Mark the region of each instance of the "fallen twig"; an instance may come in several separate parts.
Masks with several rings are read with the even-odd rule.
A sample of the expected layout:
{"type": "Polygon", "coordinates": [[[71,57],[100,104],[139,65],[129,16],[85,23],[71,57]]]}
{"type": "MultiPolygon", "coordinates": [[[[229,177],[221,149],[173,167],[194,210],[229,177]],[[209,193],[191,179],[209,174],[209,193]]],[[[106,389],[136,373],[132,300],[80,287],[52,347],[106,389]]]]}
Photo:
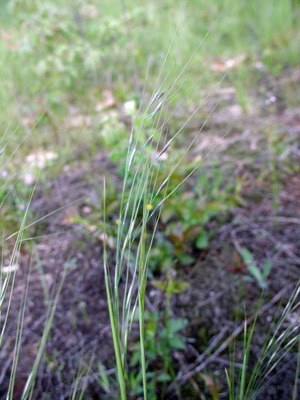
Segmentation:
{"type": "Polygon", "coordinates": [[[272,222],[281,223],[296,224],[300,224],[300,219],[298,218],[287,217],[283,217],[277,216],[279,217],[259,217],[256,219],[260,222],[272,222]]]}

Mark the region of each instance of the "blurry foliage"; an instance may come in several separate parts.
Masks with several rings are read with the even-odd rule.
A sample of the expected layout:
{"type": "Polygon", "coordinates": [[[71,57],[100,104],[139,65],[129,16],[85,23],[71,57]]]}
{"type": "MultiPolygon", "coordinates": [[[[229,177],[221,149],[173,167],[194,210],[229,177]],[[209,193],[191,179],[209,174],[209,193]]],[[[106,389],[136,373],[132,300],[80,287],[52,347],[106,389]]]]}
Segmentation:
{"type": "MultiPolygon", "coordinates": [[[[242,178],[227,178],[217,162],[208,169],[203,165],[198,171],[191,182],[180,185],[201,160],[197,157],[193,160],[187,160],[173,172],[174,164],[178,158],[179,148],[174,154],[168,151],[168,157],[160,163],[150,155],[154,148],[147,147],[145,151],[149,153],[149,159],[153,159],[153,169],[158,171],[155,185],[151,188],[153,195],[157,192],[162,182],[170,175],[166,188],[153,198],[152,210],[169,194],[175,190],[174,194],[165,200],[161,210],[160,227],[156,235],[156,240],[151,251],[150,262],[152,273],[164,273],[178,265],[189,265],[193,263],[200,251],[206,249],[215,232],[207,227],[209,222],[222,218],[235,206],[242,203],[240,195],[242,184],[242,178]]],[[[117,113],[101,121],[101,143],[109,152],[111,160],[118,166],[118,170],[121,175],[125,175],[125,163],[127,151],[128,134],[117,113]]],[[[109,231],[113,238],[116,233],[116,212],[119,208],[121,199],[118,190],[109,189],[107,195],[107,216],[112,223],[113,229],[109,231]]],[[[84,217],[89,220],[82,225],[91,225],[92,219],[99,228],[99,219],[96,223],[97,218],[101,217],[101,210],[84,217]]],[[[146,137],[152,134],[152,128],[147,129],[147,121],[144,130],[139,135],[138,141],[141,146],[146,141],[146,137]]],[[[128,179],[128,190],[125,194],[125,200],[129,192],[134,173],[134,169],[128,179]]],[[[138,150],[135,155],[135,162],[139,164],[139,157],[146,157],[138,150]]],[[[139,120],[143,117],[138,117],[136,127],[138,131],[139,120]]]]}
{"type": "MultiPolygon", "coordinates": [[[[83,88],[87,81],[97,84],[99,76],[103,76],[105,64],[118,58],[126,51],[126,39],[124,22],[122,16],[118,18],[108,17],[101,15],[98,2],[94,0],[78,0],[71,2],[60,3],[12,0],[11,5],[11,10],[18,22],[19,28],[19,53],[25,60],[34,60],[34,67],[29,63],[28,67],[32,70],[37,78],[32,89],[35,93],[45,89],[48,94],[59,94],[76,86],[77,91],[83,88]]],[[[127,17],[133,19],[140,14],[138,9],[127,17]]]]}
{"type": "Polygon", "coordinates": [[[248,271],[251,276],[245,276],[244,279],[250,281],[251,281],[255,280],[258,285],[261,289],[265,289],[267,288],[267,284],[266,280],[270,272],[272,265],[270,260],[266,261],[261,270],[260,268],[259,268],[254,260],[252,253],[246,248],[242,248],[242,257],[247,267],[248,271]]]}
{"type": "MultiPolygon", "coordinates": [[[[22,181],[16,180],[6,183],[4,179],[0,177],[1,188],[0,191],[0,230],[2,234],[6,237],[18,231],[20,227],[21,221],[23,220],[25,212],[30,196],[31,190],[28,186],[24,185],[22,181]]],[[[29,222],[32,217],[32,213],[29,208],[27,218],[29,222]]],[[[27,231],[25,229],[24,233],[25,237],[28,235],[27,231]]]]}
{"type": "MultiPolygon", "coordinates": [[[[170,318],[168,322],[168,327],[162,328],[160,320],[161,313],[157,312],[148,312],[145,317],[146,322],[145,333],[145,349],[147,353],[148,366],[147,367],[148,372],[147,375],[149,386],[147,385],[148,393],[151,394],[151,399],[157,399],[157,394],[158,387],[163,387],[166,383],[171,382],[175,375],[172,365],[172,352],[185,349],[185,343],[183,338],[179,332],[186,327],[188,320],[181,318],[170,318]]],[[[131,389],[134,395],[142,394],[142,375],[133,371],[130,375],[131,389]]],[[[138,343],[131,346],[131,350],[133,353],[130,360],[130,366],[133,368],[139,368],[140,362],[140,351],[138,343]]]]}
{"type": "MultiPolygon", "coordinates": [[[[298,43],[295,31],[298,9],[292,1],[272,2],[268,0],[260,0],[260,7],[254,2],[232,0],[225,5],[223,1],[217,0],[211,3],[195,1],[190,1],[185,20],[178,16],[185,11],[177,3],[165,1],[158,6],[154,3],[142,1],[137,4],[130,0],[126,2],[126,17],[119,2],[98,2],[94,0],[52,1],[10,0],[11,15],[18,30],[14,32],[16,47],[14,51],[20,54],[23,67],[34,73],[35,77],[31,89],[34,93],[44,90],[53,102],[58,101],[64,90],[69,90],[76,87],[76,93],[86,89],[86,83],[92,89],[97,85],[101,86],[118,82],[124,88],[132,77],[132,60],[143,77],[148,65],[151,78],[157,75],[167,48],[172,38],[176,24],[182,39],[179,46],[174,45],[169,58],[178,58],[180,65],[210,30],[213,21],[218,21],[217,26],[199,49],[199,63],[209,53],[208,60],[199,71],[199,77],[205,84],[217,79],[220,72],[214,67],[226,60],[247,59],[247,63],[242,64],[232,74],[235,86],[239,87],[241,76],[244,86],[250,75],[256,76],[257,71],[252,71],[254,62],[258,58],[274,73],[282,70],[287,60],[296,65],[299,60],[298,43]],[[130,26],[132,43],[128,43],[127,22],[130,26]]],[[[191,88],[188,84],[187,91],[191,88]]]]}
{"type": "MultiPolygon", "coordinates": [[[[153,286],[165,293],[166,297],[166,304],[164,314],[158,311],[150,312],[146,312],[145,319],[146,323],[145,330],[145,349],[147,353],[148,371],[147,376],[149,381],[149,385],[148,389],[151,394],[151,399],[157,399],[157,390],[159,386],[163,396],[167,383],[173,381],[175,377],[175,372],[172,363],[174,351],[183,351],[186,346],[184,338],[179,333],[188,325],[188,320],[184,318],[170,318],[171,300],[171,295],[183,292],[188,289],[189,285],[186,281],[175,281],[169,272],[165,281],[152,281],[153,286]]],[[[142,385],[141,374],[130,373],[131,389],[135,395],[142,393],[142,385]]],[[[138,344],[133,344],[131,350],[133,353],[130,360],[130,367],[139,368],[140,362],[140,349],[138,344]]]]}
{"type": "MultiPolygon", "coordinates": [[[[207,248],[210,240],[213,236],[215,232],[207,230],[207,224],[211,221],[226,213],[232,208],[242,202],[240,195],[242,182],[236,179],[226,182],[226,178],[220,168],[216,165],[208,174],[204,167],[200,169],[195,177],[193,187],[184,186],[167,199],[162,209],[161,216],[161,220],[164,228],[157,234],[161,236],[152,250],[150,264],[154,270],[161,272],[173,267],[178,263],[182,265],[189,265],[195,261],[195,255],[200,250],[207,248]]],[[[177,186],[195,166],[196,161],[185,164],[184,168],[179,168],[169,181],[167,193],[175,189],[177,186]]],[[[165,162],[163,170],[167,170],[172,166],[165,162]]],[[[158,198],[158,202],[162,199],[158,198]]]]}

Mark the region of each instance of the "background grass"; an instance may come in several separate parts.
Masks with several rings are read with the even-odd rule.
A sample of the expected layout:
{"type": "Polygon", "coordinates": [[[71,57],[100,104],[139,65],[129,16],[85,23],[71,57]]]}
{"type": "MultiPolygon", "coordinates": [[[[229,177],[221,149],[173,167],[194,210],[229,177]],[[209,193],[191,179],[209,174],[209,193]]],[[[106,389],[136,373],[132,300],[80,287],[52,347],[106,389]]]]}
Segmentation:
{"type": "MultiPolygon", "coordinates": [[[[39,133],[32,142],[48,147],[59,141],[68,146],[66,135],[60,134],[61,119],[68,113],[67,104],[77,104],[81,110],[91,113],[103,90],[110,87],[122,102],[136,96],[135,87],[143,83],[149,63],[149,73],[147,86],[149,90],[157,77],[163,60],[176,29],[178,30],[165,71],[176,61],[169,78],[170,83],[204,38],[189,68],[194,76],[182,88],[183,95],[189,94],[189,102],[196,102],[218,82],[226,69],[226,60],[236,65],[224,82],[235,87],[239,99],[246,111],[254,100],[250,89],[257,86],[265,74],[270,74],[274,77],[299,63],[299,8],[291,1],[276,3],[264,0],[258,3],[232,0],[225,3],[217,0],[213,2],[201,1],[177,2],[139,2],[138,6],[133,2],[114,2],[89,3],[75,2],[45,2],[41,5],[24,2],[3,2],[1,6],[2,29],[6,34],[1,47],[1,79],[3,87],[1,91],[2,125],[4,129],[15,121],[15,126],[24,115],[31,113],[38,118],[49,109],[40,124],[39,133]],[[134,74],[138,74],[139,82],[133,82],[134,74]],[[190,94],[195,84],[200,85],[190,94]]],[[[24,130],[19,128],[19,135],[23,136],[24,130]]]]}

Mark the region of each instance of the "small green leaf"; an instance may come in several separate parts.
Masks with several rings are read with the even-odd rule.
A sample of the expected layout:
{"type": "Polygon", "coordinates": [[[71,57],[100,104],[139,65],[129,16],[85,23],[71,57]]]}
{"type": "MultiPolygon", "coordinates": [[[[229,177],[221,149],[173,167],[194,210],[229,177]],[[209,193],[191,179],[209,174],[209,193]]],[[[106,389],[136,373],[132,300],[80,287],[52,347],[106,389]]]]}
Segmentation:
{"type": "Polygon", "coordinates": [[[222,211],[226,210],[227,206],[223,203],[222,202],[215,200],[217,201],[213,201],[207,204],[205,208],[208,212],[217,213],[221,212],[222,211]]]}
{"type": "Polygon", "coordinates": [[[165,291],[166,292],[168,288],[168,283],[166,281],[152,280],[151,282],[152,286],[153,286],[158,289],[162,291],[165,291]]]}
{"type": "Polygon", "coordinates": [[[265,279],[266,279],[271,269],[272,265],[270,260],[269,260],[264,264],[262,274],[264,278],[265,279]]]}
{"type": "Polygon", "coordinates": [[[171,281],[171,286],[170,284],[169,290],[171,293],[178,294],[188,289],[190,285],[188,282],[184,281],[171,281]]]}
{"type": "Polygon", "coordinates": [[[151,336],[152,338],[155,337],[156,327],[156,321],[152,320],[151,318],[147,323],[146,330],[147,335],[151,336]]]}
{"type": "Polygon", "coordinates": [[[186,254],[181,254],[179,258],[179,259],[181,263],[181,264],[185,265],[189,265],[193,263],[194,259],[194,258],[186,254]]]}
{"type": "Polygon", "coordinates": [[[243,248],[242,251],[242,256],[245,263],[252,263],[253,261],[253,257],[251,253],[247,248],[243,248]]]}
{"type": "Polygon", "coordinates": [[[174,336],[169,339],[169,344],[172,348],[180,350],[184,350],[186,346],[184,341],[181,337],[177,336],[174,336]]]}
{"type": "Polygon", "coordinates": [[[169,374],[165,373],[161,373],[161,375],[160,373],[157,379],[160,382],[169,382],[171,380],[171,376],[169,374]]]}
{"type": "Polygon", "coordinates": [[[174,210],[170,208],[167,208],[167,207],[163,209],[161,213],[161,219],[163,223],[167,223],[172,217],[174,214],[174,210]]]}
{"type": "Polygon", "coordinates": [[[102,386],[107,390],[109,391],[110,389],[109,381],[107,375],[105,371],[105,369],[101,362],[98,362],[98,369],[102,386]]]}
{"type": "Polygon", "coordinates": [[[172,280],[168,281],[166,281],[152,280],[151,284],[155,287],[165,292],[177,294],[182,292],[186,290],[189,286],[189,283],[185,281],[178,281],[176,282],[172,280]]]}
{"type": "Polygon", "coordinates": [[[264,280],[261,272],[257,266],[253,264],[249,264],[251,265],[248,265],[248,270],[251,274],[257,281],[259,284],[263,284],[261,283],[264,282],[264,280]]]}
{"type": "Polygon", "coordinates": [[[169,320],[168,325],[168,332],[169,334],[173,334],[181,330],[186,326],[188,322],[187,319],[181,318],[173,318],[169,320]]]}
{"type": "Polygon", "coordinates": [[[206,231],[204,230],[202,230],[196,239],[196,240],[195,244],[198,249],[203,249],[207,247],[208,245],[208,236],[206,231]]]}

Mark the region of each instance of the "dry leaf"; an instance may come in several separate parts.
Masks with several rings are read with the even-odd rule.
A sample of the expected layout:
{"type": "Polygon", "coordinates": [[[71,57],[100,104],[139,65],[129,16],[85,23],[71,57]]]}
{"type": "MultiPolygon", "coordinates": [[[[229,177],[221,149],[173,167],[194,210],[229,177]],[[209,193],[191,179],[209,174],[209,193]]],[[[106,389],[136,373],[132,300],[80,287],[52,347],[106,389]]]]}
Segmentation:
{"type": "Polygon", "coordinates": [[[96,105],[95,110],[95,111],[100,112],[104,110],[112,107],[115,106],[116,102],[116,101],[113,96],[112,91],[108,90],[104,90],[103,93],[103,100],[96,105]]]}
{"type": "Polygon", "coordinates": [[[223,61],[219,61],[219,60],[213,62],[213,63],[211,66],[211,70],[218,72],[224,72],[232,68],[236,68],[237,67],[246,59],[246,55],[241,55],[234,58],[230,58],[223,61]]]}
{"type": "Polygon", "coordinates": [[[91,116],[78,114],[68,118],[66,124],[66,128],[68,129],[77,128],[90,127],[91,125],[91,116]]]}
{"type": "Polygon", "coordinates": [[[18,270],[19,268],[19,266],[17,265],[9,265],[11,266],[7,266],[1,267],[1,271],[3,274],[7,274],[12,273],[18,270]]]}
{"type": "Polygon", "coordinates": [[[64,219],[60,222],[60,225],[66,226],[68,225],[72,225],[74,222],[78,217],[78,212],[76,207],[68,207],[65,211],[65,215],[64,219]]]}

